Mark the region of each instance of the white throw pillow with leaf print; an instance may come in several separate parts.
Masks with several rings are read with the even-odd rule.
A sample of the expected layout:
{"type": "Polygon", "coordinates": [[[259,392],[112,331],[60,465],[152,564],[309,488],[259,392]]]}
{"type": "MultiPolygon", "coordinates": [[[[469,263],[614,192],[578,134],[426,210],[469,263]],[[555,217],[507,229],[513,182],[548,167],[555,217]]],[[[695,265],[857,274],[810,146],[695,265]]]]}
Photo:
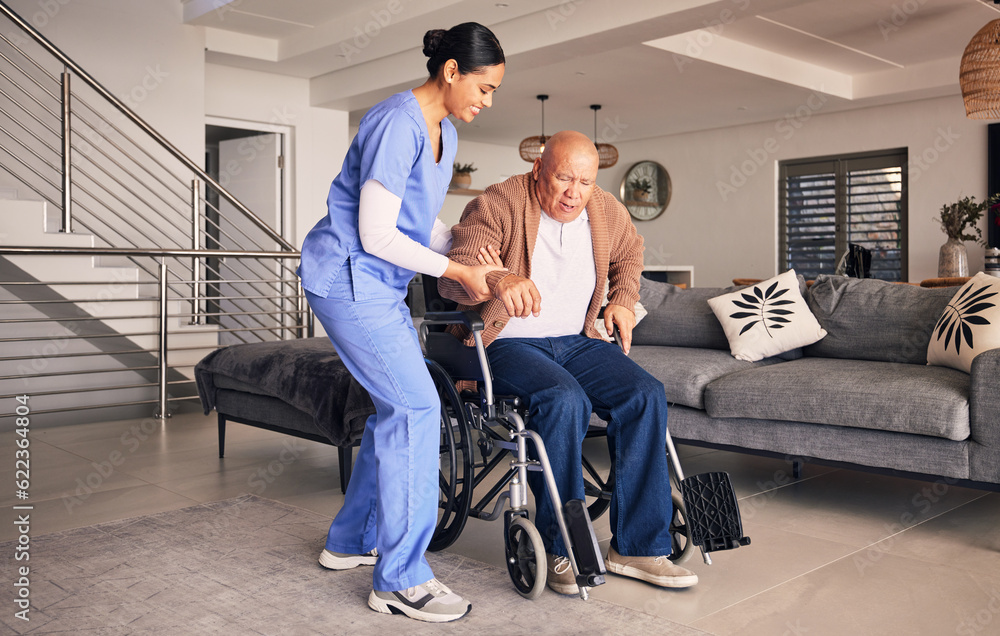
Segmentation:
{"type": "Polygon", "coordinates": [[[735,292],[716,297],[708,300],[710,307],[722,326],[730,345],[732,355],[738,359],[749,361],[756,361],[814,343],[824,337],[826,333],[809,309],[799,290],[798,280],[794,270],[790,270],[773,278],[735,292]]]}
{"type": "Polygon", "coordinates": [[[944,310],[932,333],[927,354],[928,364],[954,368],[970,374],[973,359],[982,352],[1000,347],[1000,278],[980,272],[960,288],[944,310]]]}

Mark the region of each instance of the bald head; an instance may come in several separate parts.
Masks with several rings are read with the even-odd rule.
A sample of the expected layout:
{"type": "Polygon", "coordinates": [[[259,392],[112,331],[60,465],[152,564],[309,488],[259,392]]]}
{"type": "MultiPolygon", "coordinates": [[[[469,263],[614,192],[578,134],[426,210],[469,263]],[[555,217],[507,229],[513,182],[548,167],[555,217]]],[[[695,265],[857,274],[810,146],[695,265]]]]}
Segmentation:
{"type": "Polygon", "coordinates": [[[599,163],[599,157],[594,143],[584,134],[569,130],[556,133],[547,140],[542,156],[535,161],[532,171],[535,182],[536,195],[544,212],[554,219],[563,223],[573,221],[582,213],[594,190],[599,163]]]}
{"type": "Polygon", "coordinates": [[[588,159],[592,161],[596,170],[599,163],[599,156],[594,143],[591,139],[582,133],[570,130],[564,130],[556,133],[547,139],[544,151],[541,158],[543,162],[550,161],[558,162],[569,158],[588,159]]]}

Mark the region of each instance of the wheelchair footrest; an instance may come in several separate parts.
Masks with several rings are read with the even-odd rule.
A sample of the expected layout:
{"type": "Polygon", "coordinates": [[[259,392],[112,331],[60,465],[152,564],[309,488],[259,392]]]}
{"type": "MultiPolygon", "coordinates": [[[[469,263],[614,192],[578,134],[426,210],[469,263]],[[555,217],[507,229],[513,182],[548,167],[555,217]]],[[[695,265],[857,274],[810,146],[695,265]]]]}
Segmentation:
{"type": "Polygon", "coordinates": [[[736,496],[728,472],[708,472],[685,478],[681,483],[682,496],[686,509],[686,520],[689,530],[689,540],[707,552],[737,548],[750,544],[750,539],[743,535],[740,513],[736,496]]]}
{"type": "Polygon", "coordinates": [[[606,569],[588,511],[584,501],[577,499],[573,499],[564,503],[562,511],[567,529],[573,544],[572,553],[579,573],[577,577],[577,585],[584,587],[595,587],[605,582],[606,569]]]}

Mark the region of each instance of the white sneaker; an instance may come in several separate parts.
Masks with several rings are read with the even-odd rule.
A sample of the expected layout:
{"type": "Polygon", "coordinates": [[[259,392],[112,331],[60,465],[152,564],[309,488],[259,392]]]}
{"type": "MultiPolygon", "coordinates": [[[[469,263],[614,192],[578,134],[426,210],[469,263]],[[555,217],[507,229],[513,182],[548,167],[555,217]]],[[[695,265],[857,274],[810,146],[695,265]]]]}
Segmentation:
{"type": "Polygon", "coordinates": [[[464,617],[471,609],[471,604],[436,579],[432,579],[425,583],[400,591],[382,591],[372,590],[367,603],[372,609],[381,613],[402,614],[415,619],[428,622],[449,622],[464,617]]]}
{"type": "Polygon", "coordinates": [[[353,568],[364,565],[375,565],[378,556],[376,548],[365,554],[345,554],[337,553],[324,549],[319,558],[319,562],[323,567],[333,570],[344,570],[353,568]]]}

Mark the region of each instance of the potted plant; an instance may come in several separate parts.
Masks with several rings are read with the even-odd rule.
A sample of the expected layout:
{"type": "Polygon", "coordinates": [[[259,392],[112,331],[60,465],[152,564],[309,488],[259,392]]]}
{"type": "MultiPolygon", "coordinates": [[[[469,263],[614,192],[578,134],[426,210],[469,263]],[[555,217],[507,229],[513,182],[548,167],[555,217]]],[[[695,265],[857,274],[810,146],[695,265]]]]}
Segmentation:
{"type": "Polygon", "coordinates": [[[451,189],[468,189],[471,185],[471,173],[478,169],[471,163],[463,164],[459,162],[455,162],[453,166],[453,177],[451,183],[451,189]]]}
{"type": "Polygon", "coordinates": [[[653,187],[652,182],[647,178],[634,178],[629,182],[629,186],[632,188],[633,196],[636,200],[644,201],[648,200],[653,187]]]}
{"type": "Polygon", "coordinates": [[[940,249],[938,271],[938,277],[965,277],[969,275],[967,251],[963,241],[972,241],[985,246],[978,223],[986,210],[1000,201],[1000,193],[980,202],[976,202],[975,197],[965,197],[953,203],[943,205],[938,215],[934,218],[941,226],[949,239],[940,249]]]}

